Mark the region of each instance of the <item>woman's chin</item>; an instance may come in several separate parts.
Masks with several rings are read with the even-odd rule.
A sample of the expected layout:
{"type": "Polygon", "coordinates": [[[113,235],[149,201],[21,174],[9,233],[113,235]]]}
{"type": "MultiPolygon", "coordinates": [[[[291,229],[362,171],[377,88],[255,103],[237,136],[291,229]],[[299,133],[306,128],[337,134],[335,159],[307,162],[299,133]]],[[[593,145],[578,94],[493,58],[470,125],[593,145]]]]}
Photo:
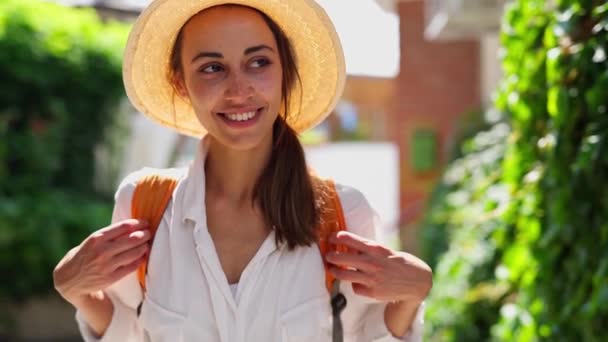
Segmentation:
{"type": "Polygon", "coordinates": [[[272,139],[268,139],[265,135],[256,132],[252,132],[237,134],[231,134],[227,132],[219,136],[214,136],[215,140],[226,148],[236,151],[248,151],[256,149],[262,147],[266,145],[270,148],[272,144],[272,139]]]}

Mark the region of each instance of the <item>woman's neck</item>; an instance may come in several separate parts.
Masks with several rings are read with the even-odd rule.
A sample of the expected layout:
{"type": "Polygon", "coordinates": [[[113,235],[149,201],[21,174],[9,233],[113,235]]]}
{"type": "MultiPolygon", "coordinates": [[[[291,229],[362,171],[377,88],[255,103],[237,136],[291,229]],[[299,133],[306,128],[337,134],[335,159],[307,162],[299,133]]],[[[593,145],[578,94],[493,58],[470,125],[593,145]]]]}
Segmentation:
{"type": "Polygon", "coordinates": [[[207,197],[217,199],[221,198],[223,202],[240,207],[244,205],[251,205],[254,189],[260,176],[264,170],[270,158],[272,150],[272,134],[257,146],[248,150],[234,150],[212,139],[210,142],[205,162],[206,184],[206,189],[207,197]]]}

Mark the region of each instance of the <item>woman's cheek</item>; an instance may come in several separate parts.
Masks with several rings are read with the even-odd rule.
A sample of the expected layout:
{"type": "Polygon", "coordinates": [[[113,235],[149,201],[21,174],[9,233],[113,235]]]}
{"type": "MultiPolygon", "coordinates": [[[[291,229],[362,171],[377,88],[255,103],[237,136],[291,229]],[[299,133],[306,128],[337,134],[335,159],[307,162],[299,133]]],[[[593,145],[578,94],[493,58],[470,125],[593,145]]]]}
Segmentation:
{"type": "Polygon", "coordinates": [[[262,76],[256,80],[257,85],[256,87],[259,93],[263,94],[267,101],[272,102],[280,102],[281,98],[281,79],[271,74],[267,74],[262,76]]]}
{"type": "Polygon", "coordinates": [[[199,79],[194,79],[192,80],[190,88],[190,96],[196,99],[190,99],[194,102],[203,103],[212,102],[216,95],[220,90],[217,82],[210,82],[209,80],[199,79]]]}

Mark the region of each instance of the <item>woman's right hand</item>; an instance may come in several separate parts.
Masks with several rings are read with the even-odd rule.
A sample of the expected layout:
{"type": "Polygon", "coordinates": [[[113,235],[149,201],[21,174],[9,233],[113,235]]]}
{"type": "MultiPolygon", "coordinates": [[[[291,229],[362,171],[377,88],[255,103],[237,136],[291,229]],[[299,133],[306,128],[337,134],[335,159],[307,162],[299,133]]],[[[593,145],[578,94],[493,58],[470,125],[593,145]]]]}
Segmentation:
{"type": "Polygon", "coordinates": [[[133,219],[128,219],[111,225],[94,232],[79,245],[70,250],[57,265],[53,273],[54,283],[56,289],[64,299],[76,306],[83,299],[91,295],[97,295],[105,289],[128,274],[136,270],[144,259],[149,250],[149,241],[151,236],[146,222],[133,219]]]}

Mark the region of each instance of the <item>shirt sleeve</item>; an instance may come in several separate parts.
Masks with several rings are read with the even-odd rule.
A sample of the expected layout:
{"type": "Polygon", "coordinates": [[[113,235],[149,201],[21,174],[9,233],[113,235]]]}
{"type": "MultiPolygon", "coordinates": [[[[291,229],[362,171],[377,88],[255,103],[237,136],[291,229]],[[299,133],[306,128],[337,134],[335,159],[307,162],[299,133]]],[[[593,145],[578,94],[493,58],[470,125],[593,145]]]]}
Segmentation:
{"type": "MultiPolygon", "coordinates": [[[[347,307],[343,313],[343,319],[345,330],[345,340],[349,342],[369,341],[378,342],[421,342],[423,334],[425,303],[420,304],[415,317],[407,333],[402,337],[395,337],[388,329],[384,320],[384,313],[387,303],[357,295],[352,290],[351,283],[343,283],[341,288],[348,301],[347,307]]],[[[362,193],[353,188],[337,184],[336,186],[342,205],[348,231],[368,239],[376,240],[376,230],[381,227],[379,217],[362,193]]]]}
{"type": "MultiPolygon", "coordinates": [[[[77,310],[76,315],[76,319],[80,333],[85,342],[136,342],[143,341],[143,332],[138,321],[137,308],[142,299],[142,294],[135,271],[115,283],[104,291],[113,304],[113,314],[111,322],[102,337],[97,337],[92,331],[83,314],[77,310]]],[[[112,223],[127,219],[131,217],[131,201],[137,180],[142,176],[141,171],[133,173],[126,177],[120,185],[115,195],[115,203],[112,218],[112,223]]]]}

